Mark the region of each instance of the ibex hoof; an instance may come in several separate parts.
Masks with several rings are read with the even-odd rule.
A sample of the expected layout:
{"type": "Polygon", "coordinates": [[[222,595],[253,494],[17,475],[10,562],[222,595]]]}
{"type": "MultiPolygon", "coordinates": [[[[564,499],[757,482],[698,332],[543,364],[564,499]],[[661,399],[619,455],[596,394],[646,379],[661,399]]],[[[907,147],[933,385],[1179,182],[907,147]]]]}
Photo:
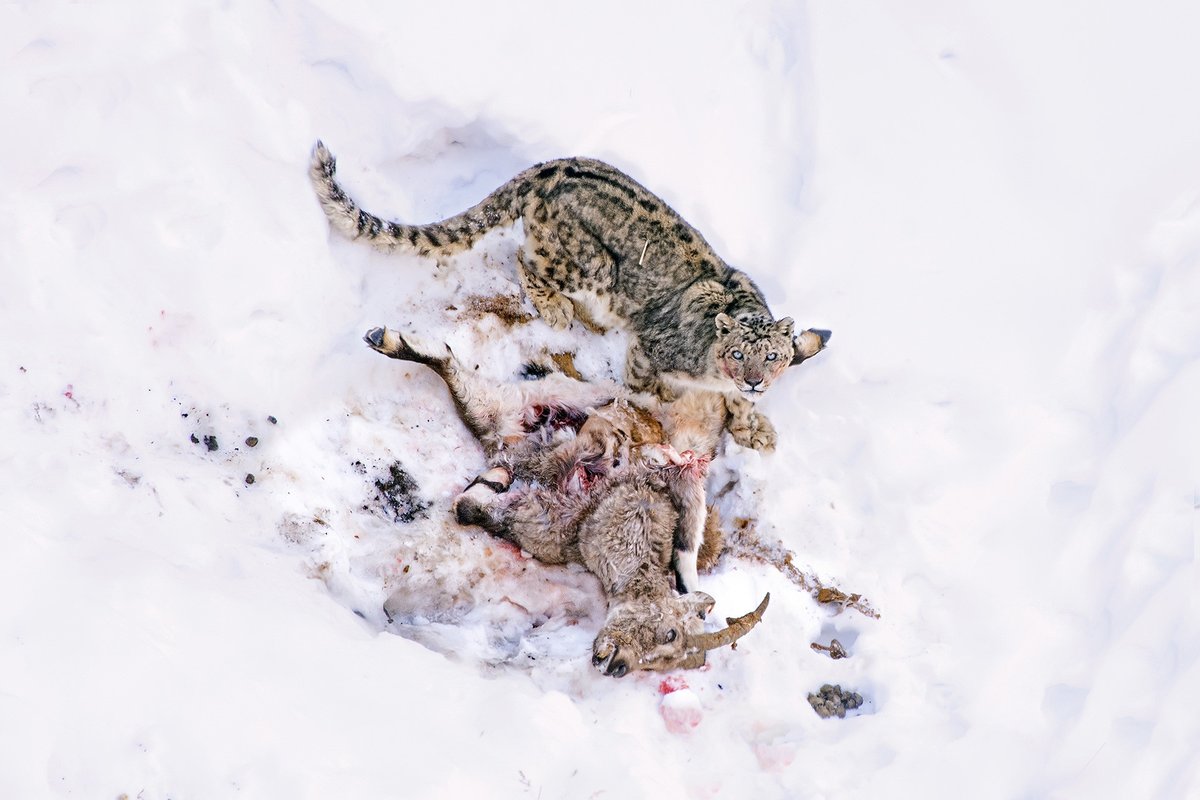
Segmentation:
{"type": "Polygon", "coordinates": [[[454,506],[455,515],[459,524],[467,526],[478,526],[487,528],[491,522],[491,518],[485,506],[476,499],[466,495],[460,495],[454,506]]]}
{"type": "Polygon", "coordinates": [[[364,341],[372,347],[377,349],[383,347],[386,330],[384,327],[376,327],[368,331],[364,336],[364,341]]]}
{"type": "Polygon", "coordinates": [[[503,466],[495,466],[474,478],[464,490],[464,494],[477,485],[483,485],[495,493],[503,493],[508,490],[513,480],[512,472],[503,466]]]}

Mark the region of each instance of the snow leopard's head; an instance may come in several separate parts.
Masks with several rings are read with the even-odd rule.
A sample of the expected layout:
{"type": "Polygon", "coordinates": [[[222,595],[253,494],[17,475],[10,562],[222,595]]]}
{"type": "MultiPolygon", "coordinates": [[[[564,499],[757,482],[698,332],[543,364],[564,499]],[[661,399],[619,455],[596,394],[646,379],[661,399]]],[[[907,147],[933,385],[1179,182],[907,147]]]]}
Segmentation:
{"type": "Polygon", "coordinates": [[[747,399],[756,401],[787,367],[801,362],[821,351],[829,337],[828,332],[808,330],[794,336],[791,317],[775,321],[763,316],[741,316],[736,319],[722,312],[715,317],[717,368],[724,377],[728,378],[747,399]]]}

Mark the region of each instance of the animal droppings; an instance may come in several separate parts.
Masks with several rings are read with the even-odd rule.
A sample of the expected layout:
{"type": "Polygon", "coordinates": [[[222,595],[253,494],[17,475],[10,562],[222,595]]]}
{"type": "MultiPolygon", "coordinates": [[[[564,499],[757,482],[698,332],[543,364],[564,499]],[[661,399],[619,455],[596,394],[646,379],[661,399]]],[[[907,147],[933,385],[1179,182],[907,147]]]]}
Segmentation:
{"type": "Polygon", "coordinates": [[[864,701],[860,694],[842,689],[841,685],[833,685],[825,684],[817,692],[808,694],[808,701],[818,715],[823,718],[835,716],[842,718],[846,717],[846,712],[860,707],[864,701]]]}

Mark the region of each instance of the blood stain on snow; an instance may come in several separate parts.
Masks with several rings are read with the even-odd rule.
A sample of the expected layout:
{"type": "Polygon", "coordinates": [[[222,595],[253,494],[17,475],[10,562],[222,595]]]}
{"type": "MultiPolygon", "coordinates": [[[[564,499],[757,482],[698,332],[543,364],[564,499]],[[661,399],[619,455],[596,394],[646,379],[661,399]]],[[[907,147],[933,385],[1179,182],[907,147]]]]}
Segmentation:
{"type": "Polygon", "coordinates": [[[761,769],[768,772],[779,772],[786,768],[794,761],[797,749],[794,743],[786,742],[758,742],[753,747],[755,756],[761,769]]]}
{"type": "Polygon", "coordinates": [[[699,698],[690,688],[681,688],[664,695],[659,709],[668,731],[675,734],[689,733],[699,725],[703,717],[703,712],[699,698]]]}
{"type": "Polygon", "coordinates": [[[531,556],[525,553],[520,547],[513,543],[506,540],[497,539],[492,542],[490,547],[485,547],[483,553],[485,557],[491,557],[493,553],[492,547],[495,547],[499,555],[506,556],[520,562],[526,561],[530,560],[531,556]]]}
{"type": "Polygon", "coordinates": [[[670,675],[663,679],[659,685],[659,691],[660,695],[666,695],[676,691],[690,688],[684,676],[670,675]]]}

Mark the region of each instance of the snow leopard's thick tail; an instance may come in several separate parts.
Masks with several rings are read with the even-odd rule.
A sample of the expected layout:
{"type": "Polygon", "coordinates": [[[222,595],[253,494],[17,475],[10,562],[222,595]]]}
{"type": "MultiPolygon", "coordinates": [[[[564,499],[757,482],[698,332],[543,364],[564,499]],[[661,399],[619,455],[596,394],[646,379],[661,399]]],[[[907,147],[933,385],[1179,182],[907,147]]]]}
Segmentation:
{"type": "Polygon", "coordinates": [[[447,256],[469,249],[479,238],[492,229],[514,222],[518,215],[519,198],[525,182],[523,173],[500,187],[474,207],[440,222],[422,225],[413,225],[384,220],[361,209],[336,181],[336,159],[320,140],[313,147],[310,169],[310,177],[319,200],[333,227],[349,238],[366,240],[381,250],[409,249],[422,255],[447,256]]]}

